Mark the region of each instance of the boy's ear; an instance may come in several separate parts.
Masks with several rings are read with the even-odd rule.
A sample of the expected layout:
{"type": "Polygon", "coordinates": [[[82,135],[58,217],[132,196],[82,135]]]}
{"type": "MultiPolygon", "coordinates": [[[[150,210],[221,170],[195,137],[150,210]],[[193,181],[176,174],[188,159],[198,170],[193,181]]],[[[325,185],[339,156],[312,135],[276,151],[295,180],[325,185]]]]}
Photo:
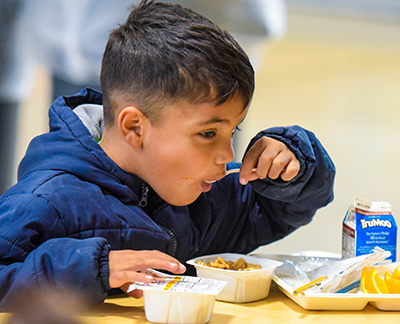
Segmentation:
{"type": "Polygon", "coordinates": [[[144,129],[143,129],[147,119],[140,110],[133,106],[129,106],[122,109],[118,117],[118,127],[120,132],[123,136],[126,142],[136,149],[142,146],[143,140],[144,129]]]}

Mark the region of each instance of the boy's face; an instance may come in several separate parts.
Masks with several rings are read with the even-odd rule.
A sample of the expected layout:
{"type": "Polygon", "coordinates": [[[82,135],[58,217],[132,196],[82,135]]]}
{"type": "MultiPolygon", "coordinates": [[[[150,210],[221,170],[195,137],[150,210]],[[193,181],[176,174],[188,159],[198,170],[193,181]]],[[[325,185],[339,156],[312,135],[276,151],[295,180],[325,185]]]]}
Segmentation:
{"type": "Polygon", "coordinates": [[[243,102],[238,95],[223,104],[216,107],[214,103],[204,103],[196,105],[181,104],[167,107],[164,111],[162,121],[155,125],[149,124],[143,139],[142,165],[140,175],[164,200],[173,205],[180,206],[189,204],[196,200],[201,193],[209,191],[213,185],[206,182],[221,179],[225,174],[225,165],[234,159],[234,152],[232,146],[232,138],[236,128],[245,118],[248,108],[243,110],[243,102]]]}

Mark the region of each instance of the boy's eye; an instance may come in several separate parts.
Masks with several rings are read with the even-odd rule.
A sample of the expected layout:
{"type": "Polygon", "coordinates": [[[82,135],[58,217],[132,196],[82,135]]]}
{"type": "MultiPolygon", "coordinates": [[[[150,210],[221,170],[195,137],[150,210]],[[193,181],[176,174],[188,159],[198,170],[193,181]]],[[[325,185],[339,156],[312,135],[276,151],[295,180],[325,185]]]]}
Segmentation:
{"type": "Polygon", "coordinates": [[[206,131],[208,132],[203,132],[199,134],[205,138],[212,138],[216,136],[216,132],[214,131],[206,131]]]}

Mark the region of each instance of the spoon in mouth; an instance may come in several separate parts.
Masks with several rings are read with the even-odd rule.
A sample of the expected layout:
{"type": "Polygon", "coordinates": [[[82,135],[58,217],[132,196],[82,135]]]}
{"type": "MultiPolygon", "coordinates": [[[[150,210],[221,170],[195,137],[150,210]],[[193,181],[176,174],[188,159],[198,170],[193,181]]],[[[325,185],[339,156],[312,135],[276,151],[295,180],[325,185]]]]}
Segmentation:
{"type": "MultiPolygon", "coordinates": [[[[238,173],[240,172],[240,168],[235,168],[227,170],[225,176],[226,176],[233,173],[238,173]]],[[[218,180],[215,180],[211,181],[204,181],[207,183],[213,183],[217,181],[218,180]]],[[[254,168],[253,167],[252,172],[254,172],[258,169],[254,168]]]]}

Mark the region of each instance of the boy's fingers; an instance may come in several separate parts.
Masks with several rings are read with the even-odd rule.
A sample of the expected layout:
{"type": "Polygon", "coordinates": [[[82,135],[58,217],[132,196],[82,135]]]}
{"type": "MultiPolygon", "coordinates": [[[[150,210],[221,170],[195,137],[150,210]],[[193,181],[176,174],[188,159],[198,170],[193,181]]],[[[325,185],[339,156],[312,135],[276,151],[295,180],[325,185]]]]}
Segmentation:
{"type": "Polygon", "coordinates": [[[250,149],[244,158],[240,173],[240,181],[242,185],[246,184],[250,181],[258,179],[265,179],[267,176],[273,180],[280,178],[285,181],[288,181],[294,178],[298,173],[300,169],[300,164],[295,155],[289,150],[285,144],[277,140],[267,137],[263,137],[258,140],[250,149]],[[251,171],[255,167],[257,168],[256,172],[251,171]]]}
{"type": "Polygon", "coordinates": [[[122,250],[117,251],[110,251],[109,256],[109,281],[110,287],[115,288],[120,287],[125,284],[137,281],[146,282],[151,282],[153,277],[140,272],[150,268],[157,269],[179,274],[186,271],[186,267],[177,260],[167,254],[157,251],[144,251],[122,250]]]}
{"type": "Polygon", "coordinates": [[[132,297],[136,298],[140,299],[139,298],[143,297],[143,291],[138,289],[136,289],[127,294],[130,295],[132,297]]]}
{"type": "Polygon", "coordinates": [[[286,153],[287,152],[283,151],[277,155],[273,161],[269,170],[268,175],[269,178],[274,180],[281,176],[282,180],[287,180],[282,177],[282,175],[286,174],[286,177],[290,177],[291,174],[295,171],[294,169],[295,167],[291,165],[292,161],[296,159],[295,158],[294,155],[290,154],[286,154],[286,153]],[[288,170],[289,167],[289,172],[288,170]]]}
{"type": "Polygon", "coordinates": [[[257,171],[252,171],[248,179],[248,181],[252,181],[255,180],[260,179],[260,176],[258,174],[258,169],[255,170],[257,171]]]}
{"type": "Polygon", "coordinates": [[[274,180],[280,177],[283,181],[288,181],[294,178],[298,173],[300,169],[300,164],[294,155],[287,148],[282,150],[266,150],[259,156],[253,154],[246,157],[246,161],[243,162],[240,174],[240,181],[243,185],[251,181],[258,179],[264,179],[268,176],[270,179],[274,180]],[[257,165],[257,170],[253,172],[252,165],[257,165]],[[256,161],[254,161],[254,157],[256,157],[256,161]]]}
{"type": "Polygon", "coordinates": [[[174,258],[166,254],[159,251],[154,250],[150,251],[144,250],[140,251],[126,250],[119,251],[111,251],[109,257],[109,261],[113,263],[119,263],[120,265],[119,271],[123,269],[127,270],[131,270],[140,271],[144,270],[148,268],[152,268],[166,270],[175,273],[182,273],[186,271],[186,267],[174,258]]]}
{"type": "Polygon", "coordinates": [[[292,160],[287,166],[285,170],[280,175],[282,180],[287,181],[291,180],[292,179],[297,175],[300,170],[300,162],[296,159],[297,160],[292,160]]]}
{"type": "Polygon", "coordinates": [[[243,185],[247,184],[248,182],[259,178],[261,174],[259,173],[265,172],[265,177],[267,173],[270,165],[265,165],[265,160],[260,159],[260,155],[264,152],[264,144],[262,140],[258,140],[249,150],[244,158],[240,171],[240,183],[243,185]],[[256,172],[253,171],[254,168],[258,168],[256,172]]]}
{"type": "Polygon", "coordinates": [[[276,179],[279,175],[283,169],[287,161],[283,160],[281,162],[282,156],[284,159],[284,156],[280,155],[280,151],[278,152],[266,150],[260,157],[258,162],[257,169],[256,173],[259,179],[264,179],[268,176],[272,179],[276,179]]]}
{"type": "Polygon", "coordinates": [[[182,273],[186,271],[186,267],[184,265],[177,261],[163,259],[157,258],[153,258],[149,257],[151,258],[146,258],[145,260],[141,260],[142,262],[138,265],[140,269],[137,270],[143,270],[148,268],[152,268],[161,270],[165,270],[174,273],[182,273]]]}
{"type": "Polygon", "coordinates": [[[156,251],[150,251],[151,253],[149,256],[146,252],[148,251],[143,252],[147,254],[145,258],[141,258],[141,260],[145,262],[145,268],[149,268],[149,267],[157,269],[169,271],[175,273],[182,273],[186,271],[186,267],[173,257],[159,251],[154,250],[156,251]]]}
{"type": "Polygon", "coordinates": [[[136,282],[142,282],[149,283],[153,280],[152,276],[141,273],[134,271],[124,271],[114,274],[109,279],[109,284],[111,288],[120,288],[126,292],[126,291],[131,283],[136,282]]]}
{"type": "Polygon", "coordinates": [[[242,185],[246,185],[249,181],[255,180],[259,178],[256,172],[255,171],[251,171],[254,169],[252,168],[249,170],[241,170],[240,173],[239,180],[242,185]]]}
{"type": "Polygon", "coordinates": [[[128,284],[125,284],[120,287],[119,288],[125,292],[128,295],[135,298],[139,298],[143,297],[143,291],[139,289],[135,289],[129,292],[129,293],[127,292],[129,288],[130,284],[131,283],[126,283],[128,284]]]}

